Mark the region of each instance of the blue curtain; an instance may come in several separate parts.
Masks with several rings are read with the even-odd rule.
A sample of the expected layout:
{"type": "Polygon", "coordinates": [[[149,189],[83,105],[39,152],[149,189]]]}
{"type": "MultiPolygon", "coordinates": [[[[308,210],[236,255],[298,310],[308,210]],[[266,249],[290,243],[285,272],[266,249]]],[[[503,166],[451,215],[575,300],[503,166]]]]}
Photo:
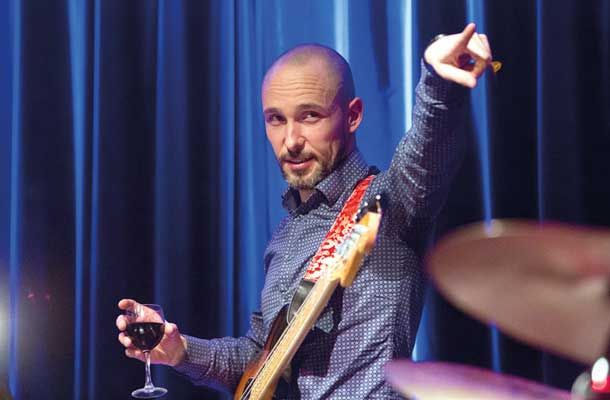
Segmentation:
{"type": "MultiPolygon", "coordinates": [[[[419,60],[427,42],[437,33],[458,31],[471,19],[488,34],[496,57],[505,63],[499,74],[482,82],[472,93],[466,133],[472,142],[437,227],[437,236],[469,221],[514,217],[610,226],[607,150],[610,140],[610,3],[605,0],[522,0],[509,2],[418,0],[263,0],[203,1],[171,0],[104,0],[76,1],[0,0],[0,393],[7,388],[15,399],[59,398],[88,399],[124,397],[143,382],[143,366],[125,358],[115,336],[116,301],[125,296],[163,304],[168,320],[178,323],[182,331],[206,338],[244,333],[250,312],[256,308],[263,278],[261,263],[264,246],[284,212],[279,205],[284,185],[264,132],[259,93],[263,74],[274,58],[297,43],[316,42],[334,47],[352,63],[358,95],[365,99],[365,116],[357,141],[369,162],[385,169],[400,137],[409,126],[414,86],[419,75],[419,60]]],[[[581,367],[517,342],[455,310],[430,288],[414,357],[470,363],[567,388],[581,367]]],[[[215,398],[215,392],[189,385],[163,367],[156,367],[154,380],[169,388],[172,398],[215,398]]]]}

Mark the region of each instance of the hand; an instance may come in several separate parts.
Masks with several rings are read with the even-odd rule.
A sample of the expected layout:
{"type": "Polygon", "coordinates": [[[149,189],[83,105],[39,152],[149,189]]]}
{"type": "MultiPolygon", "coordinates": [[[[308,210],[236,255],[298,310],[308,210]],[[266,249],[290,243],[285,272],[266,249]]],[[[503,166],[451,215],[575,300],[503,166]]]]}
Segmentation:
{"type": "MultiPolygon", "coordinates": [[[[186,353],[186,340],[181,336],[177,326],[173,323],[165,322],[164,336],[161,341],[150,353],[151,364],[162,364],[172,366],[176,366],[183,360],[186,353]]],[[[125,351],[126,356],[144,361],[144,356],[143,352],[133,346],[131,340],[124,332],[127,326],[127,322],[124,315],[119,315],[116,320],[116,325],[120,332],[118,336],[119,342],[126,348],[125,351]]],[[[132,309],[141,306],[136,301],[129,299],[122,299],[118,304],[119,309],[124,310],[132,309]]]]}
{"type": "Polygon", "coordinates": [[[492,60],[491,49],[487,37],[483,34],[477,34],[475,31],[475,23],[469,23],[461,33],[444,36],[429,45],[424,54],[424,59],[436,72],[440,76],[444,79],[450,81],[472,88],[476,86],[477,80],[484,72],[490,64],[492,60]]]}

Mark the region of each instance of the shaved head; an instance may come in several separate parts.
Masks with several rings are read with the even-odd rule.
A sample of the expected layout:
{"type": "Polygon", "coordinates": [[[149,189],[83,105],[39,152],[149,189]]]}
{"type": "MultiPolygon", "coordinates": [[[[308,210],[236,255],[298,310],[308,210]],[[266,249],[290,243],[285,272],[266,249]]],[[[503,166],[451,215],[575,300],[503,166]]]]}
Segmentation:
{"type": "Polygon", "coordinates": [[[320,45],[309,44],[296,47],[283,54],[274,62],[265,75],[261,94],[267,137],[278,160],[281,171],[290,186],[299,191],[301,199],[307,198],[318,183],[332,172],[356,147],[355,132],[362,119],[363,102],[355,96],[353,80],[350,68],[345,59],[334,50],[320,45]]]}
{"type": "Polygon", "coordinates": [[[335,94],[341,106],[344,106],[355,97],[355,89],[351,69],[348,63],[338,52],[328,47],[317,44],[306,44],[295,47],[289,50],[276,59],[268,70],[263,81],[263,90],[272,76],[281,68],[287,66],[297,66],[301,67],[310,64],[316,64],[321,65],[328,78],[329,83],[335,87],[327,89],[336,89],[335,94]]]}

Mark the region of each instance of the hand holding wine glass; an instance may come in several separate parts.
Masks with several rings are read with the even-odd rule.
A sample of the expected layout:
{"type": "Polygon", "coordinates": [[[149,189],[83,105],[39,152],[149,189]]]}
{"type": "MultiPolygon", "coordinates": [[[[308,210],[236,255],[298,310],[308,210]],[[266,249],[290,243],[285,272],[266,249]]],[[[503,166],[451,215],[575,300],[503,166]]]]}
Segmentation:
{"type": "Polygon", "coordinates": [[[147,304],[141,304],[131,299],[124,299],[119,302],[119,308],[125,312],[117,318],[116,325],[120,332],[118,339],[126,348],[125,352],[128,357],[137,358],[146,362],[146,384],[144,388],[134,391],[132,395],[138,398],[152,398],[159,397],[167,392],[162,388],[155,388],[150,379],[150,363],[170,365],[175,366],[184,358],[185,350],[185,341],[180,334],[175,324],[165,322],[162,309],[159,305],[147,304]]]}

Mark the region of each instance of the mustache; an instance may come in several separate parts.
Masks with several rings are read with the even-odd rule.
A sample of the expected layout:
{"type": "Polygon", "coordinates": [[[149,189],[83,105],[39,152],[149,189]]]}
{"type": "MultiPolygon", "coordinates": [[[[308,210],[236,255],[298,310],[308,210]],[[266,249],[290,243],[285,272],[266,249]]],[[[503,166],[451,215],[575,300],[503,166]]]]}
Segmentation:
{"type": "Polygon", "coordinates": [[[317,159],[316,155],[311,152],[307,151],[297,153],[293,152],[284,151],[279,154],[279,161],[300,162],[311,159],[317,159]]]}

